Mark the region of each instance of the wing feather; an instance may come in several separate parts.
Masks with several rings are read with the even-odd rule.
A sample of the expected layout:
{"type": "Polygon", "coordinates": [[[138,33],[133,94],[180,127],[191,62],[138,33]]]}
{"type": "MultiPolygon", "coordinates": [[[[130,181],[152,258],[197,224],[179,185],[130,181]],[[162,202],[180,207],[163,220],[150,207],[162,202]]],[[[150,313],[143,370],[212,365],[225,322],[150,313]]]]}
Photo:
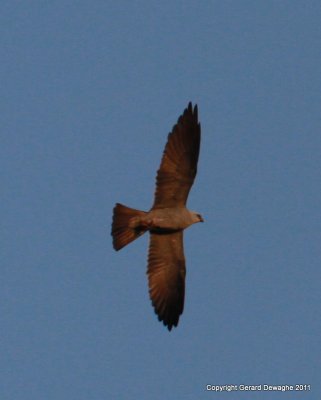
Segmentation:
{"type": "Polygon", "coordinates": [[[183,312],[184,305],[185,285],[185,277],[186,273],[185,264],[185,260],[183,248],[183,231],[171,233],[150,233],[150,241],[147,272],[148,276],[150,297],[154,308],[159,320],[171,330],[173,326],[177,326],[180,316],[183,312]]]}
{"type": "Polygon", "coordinates": [[[193,109],[191,102],[184,111],[168,136],[168,140],[165,147],[160,167],[157,173],[155,197],[153,208],[157,208],[185,206],[190,189],[194,181],[196,175],[200,144],[200,135],[201,129],[198,120],[198,110],[196,104],[193,109]]]}

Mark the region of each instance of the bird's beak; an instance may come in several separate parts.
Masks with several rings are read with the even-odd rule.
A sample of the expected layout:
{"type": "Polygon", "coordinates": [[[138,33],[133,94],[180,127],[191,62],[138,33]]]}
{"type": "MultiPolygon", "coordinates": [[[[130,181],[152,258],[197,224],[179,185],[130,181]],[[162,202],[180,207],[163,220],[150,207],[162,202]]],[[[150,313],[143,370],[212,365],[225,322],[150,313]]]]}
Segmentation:
{"type": "Polygon", "coordinates": [[[204,220],[202,216],[200,216],[200,221],[198,222],[204,222],[204,220]]]}

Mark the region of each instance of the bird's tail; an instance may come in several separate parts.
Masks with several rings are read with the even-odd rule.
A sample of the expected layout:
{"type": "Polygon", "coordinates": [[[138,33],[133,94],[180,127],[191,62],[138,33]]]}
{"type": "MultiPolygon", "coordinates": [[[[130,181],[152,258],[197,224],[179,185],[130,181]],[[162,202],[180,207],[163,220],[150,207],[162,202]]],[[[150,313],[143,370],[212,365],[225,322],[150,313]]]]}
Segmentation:
{"type": "Polygon", "coordinates": [[[111,234],[113,238],[113,246],[115,250],[119,250],[146,232],[147,229],[135,223],[135,219],[138,219],[146,214],[146,212],[130,208],[121,204],[117,203],[114,208],[113,212],[113,216],[112,229],[111,234]]]}

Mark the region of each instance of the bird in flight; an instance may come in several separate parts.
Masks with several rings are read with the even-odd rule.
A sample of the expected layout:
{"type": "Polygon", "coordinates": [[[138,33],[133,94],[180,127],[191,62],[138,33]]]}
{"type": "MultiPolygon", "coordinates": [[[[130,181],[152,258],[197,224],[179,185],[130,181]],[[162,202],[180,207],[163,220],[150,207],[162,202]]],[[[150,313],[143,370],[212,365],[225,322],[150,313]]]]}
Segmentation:
{"type": "Polygon", "coordinates": [[[197,172],[197,167],[200,145],[201,128],[198,119],[198,107],[190,102],[169,134],[156,179],[156,187],[153,207],[147,212],[133,209],[118,203],[114,206],[111,234],[113,238],[113,246],[116,252],[149,230],[150,238],[147,273],[148,277],[150,299],[159,320],[170,330],[178,325],[179,317],[183,313],[185,289],[185,277],[186,273],[183,243],[183,230],[195,223],[204,221],[201,215],[186,208],[187,198],[197,172]]]}

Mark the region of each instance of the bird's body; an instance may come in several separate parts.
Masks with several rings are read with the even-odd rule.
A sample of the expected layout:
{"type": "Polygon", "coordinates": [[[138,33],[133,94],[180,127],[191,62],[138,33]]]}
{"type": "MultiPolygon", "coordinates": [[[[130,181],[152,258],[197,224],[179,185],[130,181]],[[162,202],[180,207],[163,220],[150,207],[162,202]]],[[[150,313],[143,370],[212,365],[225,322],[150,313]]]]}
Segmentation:
{"type": "Polygon", "coordinates": [[[185,288],[185,260],[183,248],[183,230],[195,223],[204,221],[198,213],[190,211],[185,207],[188,195],[196,174],[200,143],[200,127],[196,105],[193,110],[191,102],[187,107],[168,137],[160,167],[157,173],[155,197],[154,203],[150,211],[146,212],[130,208],[121,204],[117,203],[114,209],[112,228],[113,244],[115,250],[119,250],[146,232],[150,231],[150,241],[147,272],[148,276],[150,297],[158,318],[171,330],[172,326],[177,326],[179,318],[183,311],[185,288]]]}
{"type": "Polygon", "coordinates": [[[200,222],[200,217],[197,213],[190,211],[184,207],[173,207],[167,208],[153,209],[142,216],[133,217],[133,219],[129,222],[129,226],[132,228],[146,227],[150,231],[156,232],[160,232],[165,231],[165,232],[176,231],[185,229],[194,223],[200,222]]]}

